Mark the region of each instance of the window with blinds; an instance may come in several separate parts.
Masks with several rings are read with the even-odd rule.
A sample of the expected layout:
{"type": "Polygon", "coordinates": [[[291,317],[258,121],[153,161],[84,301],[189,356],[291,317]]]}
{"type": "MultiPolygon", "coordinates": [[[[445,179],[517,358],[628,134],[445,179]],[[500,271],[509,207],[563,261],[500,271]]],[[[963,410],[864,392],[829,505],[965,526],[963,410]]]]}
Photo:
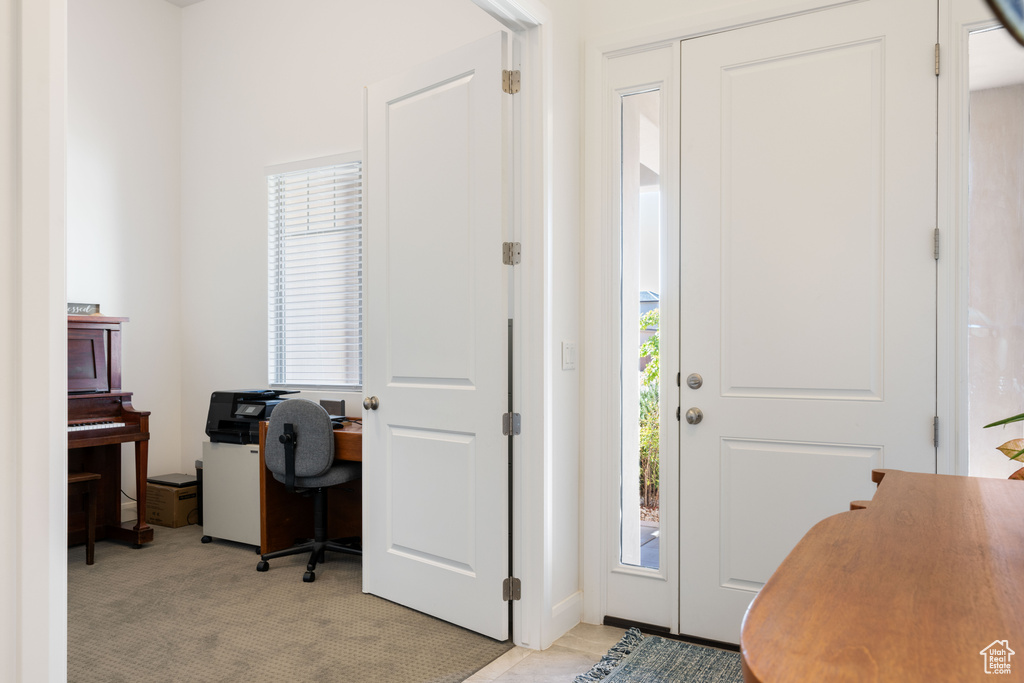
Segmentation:
{"type": "Polygon", "coordinates": [[[268,169],[269,267],[269,384],[305,387],[361,388],[362,344],[362,239],[361,154],[356,153],[268,169]]]}

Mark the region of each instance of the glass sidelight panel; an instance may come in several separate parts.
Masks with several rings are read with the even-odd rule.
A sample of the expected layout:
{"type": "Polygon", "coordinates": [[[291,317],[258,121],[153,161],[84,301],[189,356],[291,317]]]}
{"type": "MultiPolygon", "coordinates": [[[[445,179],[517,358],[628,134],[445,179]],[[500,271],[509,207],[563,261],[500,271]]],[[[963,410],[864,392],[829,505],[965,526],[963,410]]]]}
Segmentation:
{"type": "Polygon", "coordinates": [[[620,276],[621,460],[620,561],[627,565],[658,568],[660,551],[659,466],[660,416],[659,301],[662,290],[661,265],[661,136],[660,127],[661,91],[654,90],[621,96],[621,157],[620,276]]]}
{"type": "Polygon", "coordinates": [[[1024,461],[1012,461],[996,448],[1007,441],[1024,437],[1024,422],[985,430],[983,425],[1024,412],[1024,279],[1020,276],[1024,261],[1024,51],[1003,28],[973,32],[969,39],[970,102],[968,239],[969,243],[968,308],[968,431],[969,475],[1004,478],[1024,466],[1024,461]]]}

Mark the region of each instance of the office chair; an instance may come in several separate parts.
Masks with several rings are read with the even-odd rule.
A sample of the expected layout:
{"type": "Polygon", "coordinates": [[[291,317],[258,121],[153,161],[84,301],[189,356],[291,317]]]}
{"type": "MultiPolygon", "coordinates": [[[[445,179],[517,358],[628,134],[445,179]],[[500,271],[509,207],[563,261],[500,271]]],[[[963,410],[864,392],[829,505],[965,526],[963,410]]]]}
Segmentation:
{"type": "Polygon", "coordinates": [[[303,582],[314,582],[316,563],[324,561],[325,551],[362,555],[360,551],[327,540],[327,488],[361,478],[361,464],[353,462],[335,462],[333,427],[328,413],[320,406],[308,400],[295,398],[287,400],[275,407],[270,417],[265,444],[265,464],[277,481],[284,483],[289,492],[312,495],[314,502],[314,540],[290,548],[261,555],[257,570],[263,572],[269,569],[269,559],[310,552],[303,582]]]}

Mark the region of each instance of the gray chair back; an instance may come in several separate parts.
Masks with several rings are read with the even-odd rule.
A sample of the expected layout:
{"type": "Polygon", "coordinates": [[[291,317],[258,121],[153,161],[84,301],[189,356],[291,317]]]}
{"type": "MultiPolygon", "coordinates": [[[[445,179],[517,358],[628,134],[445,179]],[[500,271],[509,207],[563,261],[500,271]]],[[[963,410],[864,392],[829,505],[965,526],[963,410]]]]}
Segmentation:
{"type": "Polygon", "coordinates": [[[286,400],[276,406],[271,413],[265,442],[265,460],[267,468],[276,474],[285,475],[285,445],[279,441],[286,423],[292,424],[296,438],[295,447],[295,477],[316,477],[326,472],[331,466],[334,460],[334,444],[333,427],[328,412],[316,403],[303,399],[294,398],[286,400]]]}

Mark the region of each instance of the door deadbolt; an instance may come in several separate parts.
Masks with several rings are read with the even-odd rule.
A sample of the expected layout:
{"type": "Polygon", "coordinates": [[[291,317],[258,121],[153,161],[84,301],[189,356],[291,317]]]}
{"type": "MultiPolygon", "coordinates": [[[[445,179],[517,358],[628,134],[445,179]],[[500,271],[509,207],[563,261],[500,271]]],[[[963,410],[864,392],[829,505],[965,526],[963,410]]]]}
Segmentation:
{"type": "Polygon", "coordinates": [[[703,417],[703,412],[698,408],[694,407],[687,410],[685,414],[685,418],[688,424],[694,425],[698,424],[702,421],[703,417]]]}
{"type": "Polygon", "coordinates": [[[702,376],[697,373],[691,373],[687,378],[686,382],[688,387],[694,390],[698,389],[702,386],[703,382],[702,376]]]}
{"type": "Polygon", "coordinates": [[[379,406],[379,400],[377,396],[372,396],[364,399],[363,404],[364,409],[369,410],[377,410],[379,406]]]}

